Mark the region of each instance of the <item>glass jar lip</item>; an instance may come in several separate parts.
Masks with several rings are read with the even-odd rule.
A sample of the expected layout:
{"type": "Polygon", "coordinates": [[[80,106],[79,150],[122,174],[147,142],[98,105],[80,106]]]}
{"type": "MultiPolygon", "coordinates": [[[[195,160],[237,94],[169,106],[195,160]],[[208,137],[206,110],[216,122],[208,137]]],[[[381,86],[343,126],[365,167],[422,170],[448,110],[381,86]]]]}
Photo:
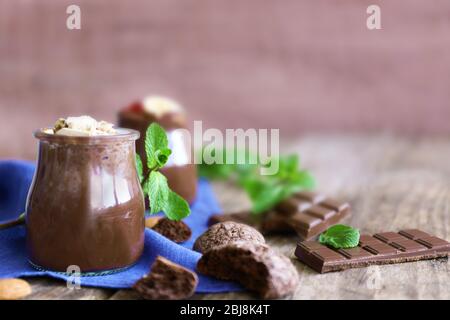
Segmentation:
{"type": "Polygon", "coordinates": [[[42,128],[34,131],[33,135],[36,138],[43,141],[55,142],[59,142],[67,144],[94,144],[125,141],[136,140],[140,137],[140,132],[132,129],[124,128],[119,128],[115,127],[116,132],[118,133],[109,135],[85,136],[76,136],[60,135],[47,133],[42,130],[50,129],[52,128],[42,128]]]}

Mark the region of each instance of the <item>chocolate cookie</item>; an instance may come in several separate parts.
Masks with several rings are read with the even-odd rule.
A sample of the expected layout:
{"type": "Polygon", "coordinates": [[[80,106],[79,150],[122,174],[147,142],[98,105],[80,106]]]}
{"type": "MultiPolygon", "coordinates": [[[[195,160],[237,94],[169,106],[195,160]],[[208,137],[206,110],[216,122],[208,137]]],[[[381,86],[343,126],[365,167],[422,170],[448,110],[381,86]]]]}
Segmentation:
{"type": "Polygon", "coordinates": [[[178,221],[170,220],[166,218],[161,218],[152,229],[157,232],[171,240],[177,243],[181,243],[186,241],[192,236],[192,232],[188,225],[182,221],[178,221]]]}
{"type": "Polygon", "coordinates": [[[133,287],[143,298],[148,300],[159,299],[173,300],[178,299],[185,299],[193,295],[198,283],[198,276],[193,272],[160,256],[158,256],[152,266],[150,274],[146,275],[135,283],[133,287]]]}
{"type": "Polygon", "coordinates": [[[264,244],[266,239],[255,229],[245,224],[229,221],[227,222],[218,223],[213,225],[194,242],[194,250],[204,253],[209,250],[219,246],[233,243],[239,241],[246,241],[264,244]]]}
{"type": "Polygon", "coordinates": [[[197,265],[197,269],[200,273],[225,280],[234,280],[239,282],[246,288],[255,292],[262,298],[267,299],[274,299],[294,294],[299,282],[297,271],[289,259],[285,256],[274,251],[265,244],[246,242],[235,242],[235,243],[214,248],[208,251],[202,256],[197,265]]]}

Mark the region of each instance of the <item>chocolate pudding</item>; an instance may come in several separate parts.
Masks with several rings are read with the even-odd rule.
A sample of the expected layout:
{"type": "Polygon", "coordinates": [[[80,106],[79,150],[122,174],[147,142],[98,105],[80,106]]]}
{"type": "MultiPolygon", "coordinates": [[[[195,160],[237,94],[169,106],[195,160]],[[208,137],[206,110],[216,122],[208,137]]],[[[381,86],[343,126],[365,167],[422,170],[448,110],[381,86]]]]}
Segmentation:
{"type": "Polygon", "coordinates": [[[177,129],[187,129],[187,123],[186,118],[180,107],[172,101],[168,99],[156,97],[150,97],[142,101],[136,102],[131,105],[120,112],[118,121],[120,127],[129,128],[139,131],[141,136],[136,143],[136,150],[141,157],[143,162],[146,163],[145,142],[145,136],[147,128],[151,123],[155,122],[162,126],[167,132],[169,143],[172,153],[167,164],[160,170],[168,179],[169,187],[190,203],[194,201],[196,197],[197,187],[197,173],[195,164],[191,160],[192,151],[190,145],[182,134],[177,129]],[[168,105],[167,108],[164,104],[168,105]]]}
{"type": "Polygon", "coordinates": [[[144,201],[135,166],[135,141],[140,136],[137,131],[126,129],[115,129],[113,133],[89,134],[81,137],[69,127],[69,134],[59,134],[48,129],[36,131],[35,136],[39,141],[39,151],[37,168],[27,202],[26,214],[27,246],[30,263],[43,269],[65,272],[70,265],[78,265],[82,273],[121,269],[134,264],[142,254],[144,243],[144,201]]]}

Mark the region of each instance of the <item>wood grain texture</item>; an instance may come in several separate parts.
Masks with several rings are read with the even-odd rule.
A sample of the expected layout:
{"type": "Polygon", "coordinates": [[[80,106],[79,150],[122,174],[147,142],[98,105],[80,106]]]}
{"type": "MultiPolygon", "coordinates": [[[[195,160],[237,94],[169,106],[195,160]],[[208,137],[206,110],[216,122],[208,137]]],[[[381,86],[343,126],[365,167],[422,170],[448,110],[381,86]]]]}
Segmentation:
{"type": "MultiPolygon", "coordinates": [[[[295,142],[287,144],[286,151],[299,152],[302,156],[303,164],[316,176],[319,190],[331,195],[348,200],[352,206],[352,215],[343,222],[359,228],[362,232],[369,233],[417,227],[450,241],[450,138],[401,138],[386,134],[380,135],[307,135],[295,142]]],[[[300,284],[293,298],[298,299],[450,299],[450,263],[446,260],[425,261],[395,265],[377,266],[361,269],[354,269],[336,273],[318,274],[295,259],[293,253],[296,242],[295,237],[278,237],[267,237],[269,244],[277,250],[290,257],[297,268],[300,276],[300,284]]],[[[89,289],[79,290],[75,293],[67,293],[67,289],[48,280],[40,280],[33,283],[34,294],[29,298],[83,298],[83,292],[90,297],[101,298],[126,299],[139,298],[131,291],[127,290],[119,291],[113,295],[108,291],[89,289]]],[[[249,207],[248,201],[242,192],[225,183],[215,183],[213,187],[225,211],[249,207]]],[[[225,293],[219,294],[195,295],[196,299],[250,299],[255,297],[248,293],[225,293]]]]}
{"type": "Polygon", "coordinates": [[[32,287],[32,294],[26,297],[25,300],[102,300],[110,298],[114,293],[115,290],[111,290],[92,288],[68,289],[65,283],[56,279],[42,278],[32,278],[28,279],[32,287]]]}

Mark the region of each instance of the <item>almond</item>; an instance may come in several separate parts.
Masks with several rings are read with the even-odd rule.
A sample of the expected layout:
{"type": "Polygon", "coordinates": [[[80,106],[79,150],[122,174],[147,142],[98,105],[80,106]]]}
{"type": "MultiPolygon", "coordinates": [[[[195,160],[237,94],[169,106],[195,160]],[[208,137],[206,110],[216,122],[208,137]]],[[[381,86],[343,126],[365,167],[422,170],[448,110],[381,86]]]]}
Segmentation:
{"type": "Polygon", "coordinates": [[[27,281],[20,279],[0,279],[0,300],[13,300],[20,299],[29,295],[32,291],[31,287],[27,281]]]}

